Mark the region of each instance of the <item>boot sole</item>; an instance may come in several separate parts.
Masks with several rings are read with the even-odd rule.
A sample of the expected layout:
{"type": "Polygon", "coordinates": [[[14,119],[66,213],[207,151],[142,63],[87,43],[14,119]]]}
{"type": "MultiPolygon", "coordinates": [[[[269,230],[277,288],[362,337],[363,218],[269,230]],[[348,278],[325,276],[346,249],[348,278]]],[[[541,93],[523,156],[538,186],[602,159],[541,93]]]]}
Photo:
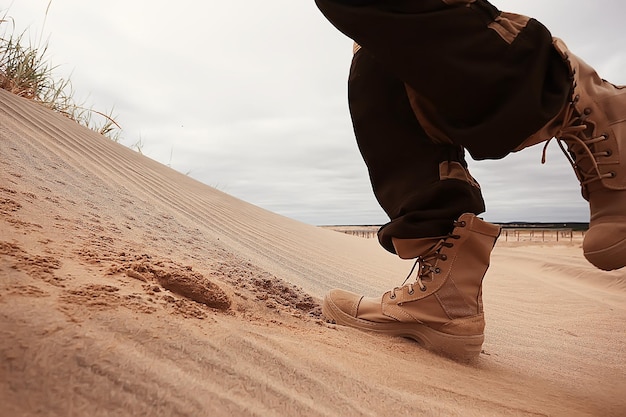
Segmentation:
{"type": "Polygon", "coordinates": [[[626,240],[623,240],[607,248],[596,251],[585,251],[584,254],[585,258],[592,264],[598,268],[607,271],[619,269],[626,266],[626,240]]]}
{"type": "Polygon", "coordinates": [[[381,323],[372,322],[353,317],[344,312],[326,296],[322,306],[322,313],[327,319],[332,320],[337,324],[355,328],[361,330],[374,332],[392,336],[410,338],[429,350],[455,360],[467,362],[475,360],[481,353],[484,340],[484,334],[476,335],[453,335],[441,332],[419,323],[403,323],[399,322],[381,323]]]}

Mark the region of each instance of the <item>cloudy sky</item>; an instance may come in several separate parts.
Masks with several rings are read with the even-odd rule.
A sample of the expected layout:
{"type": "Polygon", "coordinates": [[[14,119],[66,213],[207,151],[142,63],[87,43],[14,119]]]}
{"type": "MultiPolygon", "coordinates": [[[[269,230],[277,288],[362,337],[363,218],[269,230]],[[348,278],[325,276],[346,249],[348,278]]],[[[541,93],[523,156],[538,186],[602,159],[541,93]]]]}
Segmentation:
{"type": "MultiPolygon", "coordinates": [[[[141,142],[143,154],[243,200],[309,224],[382,224],[388,220],[373,197],[364,164],[357,150],[347,109],[346,80],[353,43],[334,29],[317,10],[313,0],[218,1],[110,0],[105,1],[53,0],[46,18],[47,0],[0,0],[0,8],[15,20],[17,33],[26,30],[32,42],[47,41],[49,62],[57,67],[57,77],[71,77],[76,98],[100,110],[115,109],[116,120],[123,126],[122,143],[129,146],[141,142]]],[[[578,183],[569,165],[554,143],[543,166],[540,145],[498,161],[470,162],[472,173],[481,183],[487,204],[487,221],[588,221],[588,206],[580,196],[578,183]]],[[[626,84],[626,4],[621,0],[574,1],[570,0],[494,0],[494,4],[502,10],[525,14],[539,19],[580,56],[596,67],[601,76],[619,84],[626,84]]]]}

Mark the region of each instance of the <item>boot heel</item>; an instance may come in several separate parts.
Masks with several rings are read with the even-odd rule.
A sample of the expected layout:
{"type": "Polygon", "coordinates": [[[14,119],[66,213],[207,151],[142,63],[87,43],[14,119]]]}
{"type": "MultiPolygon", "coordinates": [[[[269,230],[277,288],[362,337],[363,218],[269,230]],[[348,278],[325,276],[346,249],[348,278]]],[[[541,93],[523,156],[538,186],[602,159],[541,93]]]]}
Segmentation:
{"type": "MultiPolygon", "coordinates": [[[[482,351],[482,347],[484,336],[481,335],[478,339],[462,342],[456,345],[452,345],[448,350],[447,356],[459,361],[468,362],[476,360],[479,356],[482,351]]],[[[445,355],[447,352],[441,352],[445,355]]]]}
{"type": "Polygon", "coordinates": [[[457,361],[468,362],[477,359],[482,351],[482,347],[484,340],[484,334],[467,336],[454,335],[446,334],[424,326],[420,331],[407,336],[421,344],[427,349],[433,351],[457,361]]]}

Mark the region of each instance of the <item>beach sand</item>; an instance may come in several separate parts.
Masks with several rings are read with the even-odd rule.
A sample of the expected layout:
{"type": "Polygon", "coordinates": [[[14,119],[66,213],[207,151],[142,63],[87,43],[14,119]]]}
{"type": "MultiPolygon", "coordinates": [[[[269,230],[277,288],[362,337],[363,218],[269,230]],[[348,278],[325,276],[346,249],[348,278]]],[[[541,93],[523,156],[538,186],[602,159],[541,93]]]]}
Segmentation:
{"type": "Polygon", "coordinates": [[[304,224],[272,213],[232,197],[102,137],[49,110],[0,90],[0,416],[487,416],[626,416],[626,271],[600,272],[584,261],[579,244],[497,244],[483,285],[487,325],[483,352],[475,363],[463,364],[429,353],[413,341],[365,333],[325,322],[318,306],[327,290],[337,287],[375,296],[401,283],[412,264],[386,253],[375,241],[304,224]]]}

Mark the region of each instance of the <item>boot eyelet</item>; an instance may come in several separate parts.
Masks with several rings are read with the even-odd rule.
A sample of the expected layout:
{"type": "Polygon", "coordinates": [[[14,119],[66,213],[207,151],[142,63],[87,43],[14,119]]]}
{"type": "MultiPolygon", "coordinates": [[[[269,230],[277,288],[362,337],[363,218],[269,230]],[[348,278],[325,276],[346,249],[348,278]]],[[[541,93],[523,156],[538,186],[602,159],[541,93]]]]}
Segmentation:
{"type": "Polygon", "coordinates": [[[409,290],[408,293],[409,295],[413,295],[414,294],[414,290],[409,290]]]}
{"type": "Polygon", "coordinates": [[[437,275],[438,274],[442,271],[441,270],[438,266],[437,269],[436,267],[434,271],[437,275]]]}
{"type": "Polygon", "coordinates": [[[396,295],[394,294],[392,294],[388,297],[392,300],[396,299],[396,295]]]}
{"type": "Polygon", "coordinates": [[[591,108],[585,108],[583,112],[586,115],[588,115],[592,113],[592,112],[591,108]]]}
{"type": "Polygon", "coordinates": [[[608,157],[612,156],[613,152],[612,154],[612,150],[608,149],[610,150],[608,150],[605,152],[605,156],[608,157]]]}
{"type": "Polygon", "coordinates": [[[428,289],[427,288],[425,285],[422,287],[420,287],[420,289],[423,293],[424,292],[428,289]]]}
{"type": "Polygon", "coordinates": [[[610,177],[610,178],[614,178],[618,175],[614,172],[612,170],[610,173],[609,171],[610,177]]]}
{"type": "Polygon", "coordinates": [[[444,261],[448,259],[447,256],[448,255],[442,254],[440,255],[440,259],[444,261]]]}

